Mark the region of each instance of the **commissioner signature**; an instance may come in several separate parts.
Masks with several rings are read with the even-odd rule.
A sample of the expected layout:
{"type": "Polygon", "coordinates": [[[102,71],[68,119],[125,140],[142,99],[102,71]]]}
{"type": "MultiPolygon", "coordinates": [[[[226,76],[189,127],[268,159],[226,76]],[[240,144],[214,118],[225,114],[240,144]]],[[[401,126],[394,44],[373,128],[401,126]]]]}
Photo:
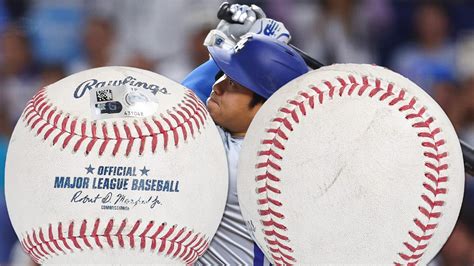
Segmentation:
{"type": "Polygon", "coordinates": [[[72,197],[70,201],[71,203],[88,204],[100,204],[116,206],[127,206],[132,208],[143,205],[147,206],[151,209],[155,208],[158,205],[162,204],[158,196],[148,196],[144,197],[140,196],[128,196],[122,193],[115,194],[110,192],[104,194],[100,193],[94,194],[89,194],[85,193],[81,190],[78,190],[72,197]]]}

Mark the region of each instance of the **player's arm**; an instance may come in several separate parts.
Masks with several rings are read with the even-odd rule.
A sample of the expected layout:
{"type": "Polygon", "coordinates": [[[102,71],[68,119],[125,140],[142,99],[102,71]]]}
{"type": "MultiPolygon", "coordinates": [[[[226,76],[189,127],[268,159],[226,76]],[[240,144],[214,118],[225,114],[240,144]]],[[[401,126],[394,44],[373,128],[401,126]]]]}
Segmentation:
{"type": "MultiPolygon", "coordinates": [[[[255,5],[248,6],[244,5],[223,3],[219,9],[218,14],[226,14],[226,19],[222,19],[216,28],[210,31],[204,42],[204,46],[217,46],[226,49],[232,49],[242,36],[250,32],[254,33],[267,35],[275,38],[287,44],[291,37],[284,25],[280,22],[267,18],[262,9],[255,5]]],[[[195,69],[189,74],[185,78],[181,83],[195,92],[204,103],[210,94],[215,77],[219,70],[214,62],[211,59],[195,69]]]]}
{"type": "Polygon", "coordinates": [[[209,96],[214,82],[214,76],[218,73],[219,69],[213,60],[210,59],[204,63],[199,66],[186,76],[184,80],[180,83],[190,89],[198,96],[201,101],[205,102],[209,96]]]}

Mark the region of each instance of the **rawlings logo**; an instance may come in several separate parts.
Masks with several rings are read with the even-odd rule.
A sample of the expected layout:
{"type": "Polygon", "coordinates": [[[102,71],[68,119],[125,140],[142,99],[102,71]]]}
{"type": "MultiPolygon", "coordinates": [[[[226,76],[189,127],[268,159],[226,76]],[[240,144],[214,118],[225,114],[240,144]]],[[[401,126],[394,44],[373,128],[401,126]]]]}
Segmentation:
{"type": "Polygon", "coordinates": [[[148,84],[147,82],[139,81],[135,78],[131,76],[129,76],[122,80],[118,80],[100,81],[96,79],[90,79],[83,82],[75,89],[73,96],[77,99],[83,97],[86,92],[94,88],[98,88],[108,86],[119,86],[127,84],[134,87],[140,87],[144,89],[149,90],[155,95],[158,93],[164,94],[168,94],[166,87],[161,87],[155,84],[148,84]]]}

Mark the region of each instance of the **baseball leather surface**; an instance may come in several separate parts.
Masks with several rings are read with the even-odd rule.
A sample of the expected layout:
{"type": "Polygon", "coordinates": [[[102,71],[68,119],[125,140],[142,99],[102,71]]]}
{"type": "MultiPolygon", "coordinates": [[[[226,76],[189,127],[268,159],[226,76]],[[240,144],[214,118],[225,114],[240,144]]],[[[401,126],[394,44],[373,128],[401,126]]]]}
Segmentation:
{"type": "Polygon", "coordinates": [[[374,264],[426,264],[435,256],[450,235],[459,214],[464,185],[464,169],[459,141],[448,118],[435,101],[420,88],[405,78],[387,69],[371,65],[341,64],[326,67],[310,72],[284,86],[265,103],[251,124],[242,149],[238,178],[238,193],[243,215],[254,238],[269,259],[278,264],[350,263],[374,264]]]}

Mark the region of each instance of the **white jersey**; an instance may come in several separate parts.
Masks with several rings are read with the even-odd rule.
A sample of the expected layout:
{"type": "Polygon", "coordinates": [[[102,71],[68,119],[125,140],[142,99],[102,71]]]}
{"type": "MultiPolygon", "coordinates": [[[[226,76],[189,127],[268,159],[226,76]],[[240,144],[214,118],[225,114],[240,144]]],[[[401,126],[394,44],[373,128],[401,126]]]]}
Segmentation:
{"type": "Polygon", "coordinates": [[[218,128],[224,144],[227,156],[229,173],[229,187],[227,201],[222,220],[216,233],[210,244],[209,248],[204,254],[196,263],[196,265],[269,265],[269,263],[264,256],[262,252],[254,242],[248,233],[246,225],[241,213],[237,195],[237,166],[243,138],[232,137],[230,133],[218,128]]]}

